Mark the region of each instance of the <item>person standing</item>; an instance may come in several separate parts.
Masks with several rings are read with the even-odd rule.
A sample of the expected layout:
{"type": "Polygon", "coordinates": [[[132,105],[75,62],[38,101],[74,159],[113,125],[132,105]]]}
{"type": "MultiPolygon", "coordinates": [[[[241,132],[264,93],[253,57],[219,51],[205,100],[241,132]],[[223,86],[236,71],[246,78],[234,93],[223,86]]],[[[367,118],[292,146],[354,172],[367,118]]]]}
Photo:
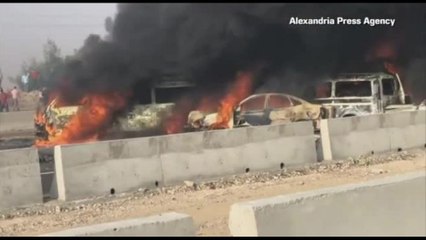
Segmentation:
{"type": "Polygon", "coordinates": [[[11,92],[12,98],[12,108],[14,111],[18,111],[20,110],[19,107],[19,99],[18,101],[19,96],[19,92],[16,86],[15,85],[11,92]]]}
{"type": "Polygon", "coordinates": [[[0,87],[0,112],[7,112],[9,111],[8,102],[9,95],[5,92],[4,92],[3,88],[0,87]]]}
{"type": "Polygon", "coordinates": [[[46,87],[43,87],[41,91],[39,93],[39,98],[37,107],[36,112],[39,113],[40,111],[44,111],[44,110],[48,104],[48,91],[46,87]]]}
{"type": "Polygon", "coordinates": [[[29,79],[29,73],[26,73],[21,76],[21,81],[23,85],[24,89],[24,91],[29,91],[28,81],[29,79]]]}

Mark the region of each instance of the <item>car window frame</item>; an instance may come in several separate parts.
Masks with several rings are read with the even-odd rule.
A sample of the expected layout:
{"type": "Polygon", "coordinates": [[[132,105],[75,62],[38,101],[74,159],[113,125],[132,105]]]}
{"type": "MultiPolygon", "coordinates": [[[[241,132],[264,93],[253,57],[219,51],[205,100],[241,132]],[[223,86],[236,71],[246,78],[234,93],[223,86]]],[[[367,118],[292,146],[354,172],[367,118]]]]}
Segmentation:
{"type": "Polygon", "coordinates": [[[263,95],[257,95],[250,97],[252,98],[246,99],[245,100],[245,101],[239,104],[240,112],[243,113],[250,113],[261,112],[265,111],[266,107],[267,99],[268,95],[261,94],[263,95]],[[264,98],[263,104],[263,108],[262,109],[250,110],[243,110],[243,105],[252,100],[256,98],[264,98]]]}
{"type": "Polygon", "coordinates": [[[381,81],[380,80],[382,87],[381,85],[382,91],[383,96],[394,96],[396,92],[397,87],[396,86],[394,78],[382,78],[381,81]],[[392,93],[388,94],[389,93],[385,93],[385,85],[384,83],[388,81],[388,79],[392,88],[392,93]]]}
{"type": "Polygon", "coordinates": [[[305,104],[306,103],[307,103],[305,100],[298,98],[294,96],[288,96],[290,100],[292,103],[292,105],[293,107],[305,104]],[[295,101],[299,102],[301,103],[296,105],[294,102],[295,101]]]}
{"type": "Polygon", "coordinates": [[[266,108],[268,109],[275,110],[279,110],[291,107],[293,106],[293,104],[290,97],[288,95],[280,94],[268,94],[268,98],[266,102],[266,108]],[[269,100],[271,96],[278,96],[287,98],[288,102],[289,100],[290,106],[286,107],[274,108],[269,107],[269,100]]]}

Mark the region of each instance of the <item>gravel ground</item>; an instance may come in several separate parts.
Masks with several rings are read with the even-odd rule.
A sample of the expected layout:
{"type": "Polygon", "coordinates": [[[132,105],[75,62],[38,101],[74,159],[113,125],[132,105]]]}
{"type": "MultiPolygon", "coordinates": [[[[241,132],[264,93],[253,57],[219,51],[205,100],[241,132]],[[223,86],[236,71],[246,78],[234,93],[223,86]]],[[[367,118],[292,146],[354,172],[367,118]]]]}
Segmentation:
{"type": "Polygon", "coordinates": [[[0,212],[0,235],[38,235],[70,228],[151,215],[169,211],[174,211],[190,214],[197,225],[199,235],[229,235],[227,224],[229,208],[233,203],[283,194],[363,181],[411,171],[426,170],[425,149],[414,149],[414,150],[376,155],[362,156],[345,160],[326,163],[319,163],[304,167],[291,169],[285,168],[278,172],[264,172],[250,173],[198,183],[187,181],[178,186],[153,189],[140,189],[134,192],[123,194],[106,196],[78,201],[62,203],[55,200],[41,205],[37,205],[0,212]]]}

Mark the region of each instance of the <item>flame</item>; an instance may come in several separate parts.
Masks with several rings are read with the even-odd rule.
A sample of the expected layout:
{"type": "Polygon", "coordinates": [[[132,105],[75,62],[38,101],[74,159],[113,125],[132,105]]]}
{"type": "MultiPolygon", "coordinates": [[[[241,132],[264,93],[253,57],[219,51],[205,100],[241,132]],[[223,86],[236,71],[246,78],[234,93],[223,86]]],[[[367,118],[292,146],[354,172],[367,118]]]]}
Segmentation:
{"type": "Polygon", "coordinates": [[[210,127],[213,129],[221,129],[230,127],[228,124],[232,117],[233,111],[236,105],[245,98],[248,97],[251,92],[252,88],[252,84],[253,74],[249,72],[238,73],[237,79],[234,85],[230,88],[228,92],[224,98],[220,103],[219,109],[216,122],[210,127]]]}
{"type": "Polygon", "coordinates": [[[215,110],[218,109],[219,105],[219,103],[217,100],[217,96],[213,96],[213,95],[211,96],[206,96],[202,98],[196,110],[203,112],[210,112],[215,110]]]}
{"type": "Polygon", "coordinates": [[[382,61],[386,70],[390,73],[393,74],[399,73],[399,70],[395,63],[396,60],[398,56],[398,51],[399,39],[382,39],[376,43],[371,50],[367,56],[367,61],[378,60],[382,61]]]}
{"type": "Polygon", "coordinates": [[[401,69],[395,64],[391,62],[387,61],[388,62],[384,62],[384,66],[386,70],[390,73],[394,75],[398,74],[400,77],[401,83],[404,90],[405,95],[408,95],[413,97],[412,90],[412,84],[403,77],[400,76],[403,75],[401,69]]]}
{"type": "MultiPolygon", "coordinates": [[[[193,102],[186,96],[178,100],[174,110],[170,117],[166,119],[165,124],[165,130],[167,134],[173,134],[182,132],[187,120],[188,115],[194,106],[193,102]]],[[[204,96],[201,100],[196,109],[200,111],[205,112],[214,111],[219,105],[217,101],[213,96],[204,96]]]]}
{"type": "Polygon", "coordinates": [[[186,119],[192,105],[190,99],[186,97],[182,97],[176,104],[176,106],[171,115],[171,116],[166,119],[165,124],[165,130],[167,134],[171,134],[178,133],[182,132],[187,119],[186,119]]]}
{"type": "Polygon", "coordinates": [[[34,119],[35,124],[40,125],[42,125],[46,123],[46,120],[44,114],[41,113],[43,112],[39,112],[35,114],[34,119]]]}
{"type": "MultiPolygon", "coordinates": [[[[37,140],[34,144],[38,147],[44,147],[62,144],[85,142],[88,142],[97,140],[110,124],[113,113],[125,107],[126,102],[124,96],[117,93],[111,94],[93,94],[83,97],[80,102],[81,106],[77,112],[70,120],[61,131],[46,123],[44,117],[39,113],[36,117],[36,122],[44,123],[49,136],[49,140],[37,140]]],[[[63,102],[58,100],[59,104],[63,104],[63,102]]]]}
{"type": "MultiPolygon", "coordinates": [[[[237,80],[228,91],[224,98],[219,102],[217,96],[211,95],[203,97],[195,109],[202,112],[210,112],[211,110],[218,109],[216,123],[209,128],[214,129],[218,129],[229,128],[228,124],[232,117],[233,111],[236,105],[250,94],[252,89],[252,82],[253,74],[249,72],[245,72],[237,74],[237,80]]],[[[194,105],[189,98],[185,97],[179,100],[173,113],[165,122],[165,130],[167,134],[170,134],[182,132],[184,126],[187,120],[188,115],[194,105]]]]}
{"type": "Polygon", "coordinates": [[[166,128],[166,133],[169,134],[179,133],[182,132],[184,126],[186,121],[186,118],[184,114],[174,114],[169,118],[167,119],[166,128]]]}
{"type": "Polygon", "coordinates": [[[402,37],[394,37],[389,39],[382,39],[375,44],[367,56],[367,61],[375,60],[376,61],[378,60],[382,62],[384,67],[387,72],[394,75],[398,74],[399,75],[406,95],[412,96],[411,91],[412,86],[409,81],[403,77],[403,70],[397,65],[397,61],[399,54],[399,48],[402,44],[402,37]]]}
{"type": "Polygon", "coordinates": [[[384,66],[387,71],[392,74],[394,74],[394,75],[399,73],[400,71],[397,66],[393,63],[389,62],[384,62],[384,66]]]}
{"type": "Polygon", "coordinates": [[[380,41],[375,47],[373,51],[372,56],[370,56],[370,58],[372,57],[375,59],[382,59],[395,60],[398,54],[397,49],[397,43],[394,41],[380,41]]]}

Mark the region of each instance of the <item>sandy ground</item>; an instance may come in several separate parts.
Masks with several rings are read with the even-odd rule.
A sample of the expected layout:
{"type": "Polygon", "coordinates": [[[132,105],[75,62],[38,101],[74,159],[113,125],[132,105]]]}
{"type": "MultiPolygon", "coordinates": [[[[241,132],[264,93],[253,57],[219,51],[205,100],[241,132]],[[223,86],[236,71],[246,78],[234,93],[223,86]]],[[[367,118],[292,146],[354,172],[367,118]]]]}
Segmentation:
{"type": "Polygon", "coordinates": [[[415,171],[426,170],[426,158],[425,149],[414,149],[414,150],[363,157],[330,163],[321,163],[295,170],[286,169],[275,173],[249,173],[239,176],[234,176],[211,182],[199,183],[185,182],[180,186],[151,190],[141,189],[137,192],[82,201],[69,203],[49,202],[41,206],[33,206],[29,208],[0,213],[0,235],[37,235],[87,225],[152,215],[169,211],[173,211],[190,214],[198,228],[197,235],[230,235],[227,223],[230,206],[234,203],[239,202],[320,188],[359,182],[415,171]]]}
{"type": "MultiPolygon", "coordinates": [[[[15,148],[29,147],[32,146],[31,141],[33,141],[35,132],[34,130],[15,130],[13,131],[0,133],[0,150],[3,150],[15,148]]],[[[38,100],[38,91],[33,91],[31,92],[21,92],[20,99],[19,98],[20,111],[34,111],[36,108],[38,100]]],[[[3,114],[7,114],[7,112],[2,112],[3,114]]]]}

